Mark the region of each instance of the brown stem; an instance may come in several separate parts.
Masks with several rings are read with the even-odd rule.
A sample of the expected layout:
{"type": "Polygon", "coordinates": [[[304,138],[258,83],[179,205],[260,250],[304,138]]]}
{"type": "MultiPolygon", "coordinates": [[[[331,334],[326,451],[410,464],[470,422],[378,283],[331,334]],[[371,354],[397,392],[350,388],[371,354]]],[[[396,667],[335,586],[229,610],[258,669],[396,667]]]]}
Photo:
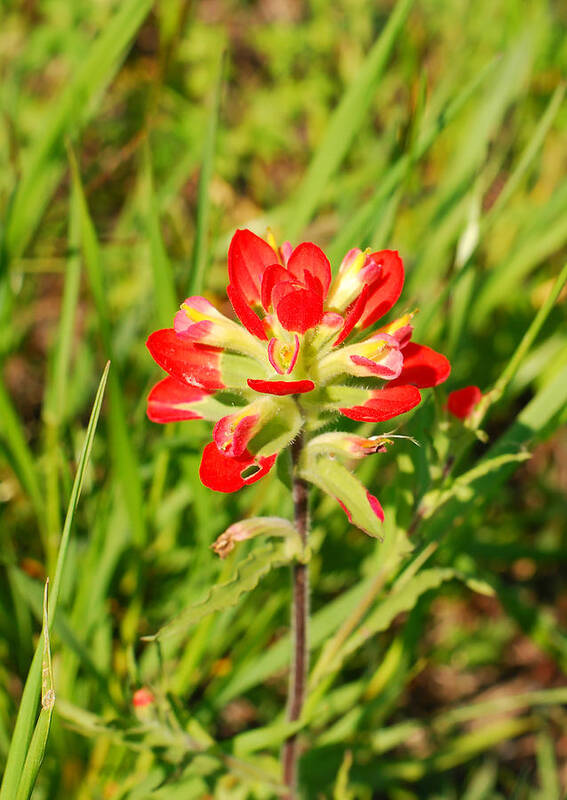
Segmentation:
{"type": "MultiPolygon", "coordinates": [[[[309,613],[309,589],[308,568],[306,564],[295,563],[292,568],[293,603],[292,609],[293,657],[290,673],[287,716],[290,723],[300,718],[305,696],[309,654],[307,633],[309,613]]],[[[293,442],[291,449],[293,467],[292,480],[292,493],[294,505],[294,522],[304,545],[307,545],[309,524],[308,501],[308,484],[298,476],[298,463],[304,445],[303,434],[293,442]]],[[[297,796],[297,771],[298,749],[297,734],[293,734],[283,743],[282,758],[284,783],[289,789],[288,800],[294,800],[297,796]]]]}

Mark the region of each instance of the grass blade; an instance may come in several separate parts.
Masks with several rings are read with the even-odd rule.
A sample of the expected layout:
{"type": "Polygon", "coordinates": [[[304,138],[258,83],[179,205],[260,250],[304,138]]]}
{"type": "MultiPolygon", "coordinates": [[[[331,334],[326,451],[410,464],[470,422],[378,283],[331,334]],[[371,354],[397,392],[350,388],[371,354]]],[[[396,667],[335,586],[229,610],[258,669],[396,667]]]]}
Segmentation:
{"type": "MultiPolygon", "coordinates": [[[[132,445],[126,417],[123,394],[117,371],[113,370],[109,382],[110,411],[109,416],[113,459],[128,510],[134,539],[138,545],[146,541],[146,535],[143,495],[136,456],[132,445]]],[[[107,358],[112,361],[114,352],[110,319],[110,311],[107,300],[102,257],[93,222],[89,212],[80,177],[76,160],[69,150],[73,184],[76,190],[80,205],[82,246],[86,268],[97,312],[102,342],[107,358]]]]}
{"type": "Polygon", "coordinates": [[[160,326],[166,327],[171,325],[173,316],[179,305],[177,298],[173,273],[163,240],[160,227],[159,214],[156,199],[150,148],[146,145],[144,149],[144,172],[145,212],[146,228],[149,241],[150,259],[153,278],[156,309],[158,322],[160,326]]]}
{"type": "MultiPolygon", "coordinates": [[[[360,244],[372,223],[379,215],[381,209],[387,198],[391,196],[403,182],[412,163],[410,155],[405,153],[388,171],[382,178],[374,195],[357,210],[345,222],[326,251],[332,264],[336,264],[349,248],[360,244]]],[[[493,73],[497,61],[490,61],[437,116],[434,122],[427,125],[423,133],[418,136],[413,157],[414,163],[423,157],[435,142],[440,134],[455,118],[478,89],[493,73]]],[[[384,246],[384,241],[376,241],[376,248],[384,246]]],[[[374,239],[378,240],[378,235],[374,234],[374,239]]]]}
{"type": "Polygon", "coordinates": [[[54,685],[49,636],[48,607],[48,591],[49,581],[47,580],[45,585],[43,607],[43,628],[42,632],[43,642],[41,709],[28,750],[16,796],[16,800],[28,800],[31,796],[44,756],[52,718],[55,701],[54,685]]]}
{"type": "Polygon", "coordinates": [[[202,292],[204,281],[204,275],[207,262],[210,207],[210,185],[213,171],[221,97],[224,73],[225,53],[223,53],[220,59],[217,79],[215,85],[205,141],[198,191],[195,238],[193,250],[188,293],[191,296],[202,292]]]}
{"type": "Polygon", "coordinates": [[[3,381],[0,378],[0,436],[11,458],[11,465],[22,487],[30,499],[38,520],[40,531],[43,531],[43,519],[44,505],[34,461],[34,457],[28,445],[20,419],[14,408],[3,381]]]}
{"type": "Polygon", "coordinates": [[[484,226],[488,226],[506,204],[522,180],[534,158],[540,149],[564,99],[566,84],[561,82],[557,87],[551,98],[547,108],[527,146],[518,161],[510,177],[483,221],[484,226]]]}
{"type": "Polygon", "coordinates": [[[540,331],[567,281],[567,262],[557,278],[548,296],[527,330],[512,357],[506,366],[491,392],[482,402],[479,414],[484,414],[488,405],[498,401],[503,395],[534,343],[540,331]]]}
{"type": "Polygon", "coordinates": [[[152,0],[125,0],[108,26],[95,41],[87,54],[82,58],[73,78],[53,105],[39,136],[32,147],[6,223],[5,246],[8,258],[20,255],[31,239],[63,167],[61,145],[66,135],[70,134],[86,119],[85,109],[92,108],[92,101],[110,82],[130,42],[152,6],[152,0]]]}
{"type": "Polygon", "coordinates": [[[309,223],[329,180],[338,168],[347,153],[351,143],[363,120],[391,52],[396,39],[401,30],[410,10],[413,0],[399,0],[378,40],[374,45],[352,84],[348,88],[331,118],[326,133],[290,206],[292,210],[289,214],[285,228],[286,236],[292,241],[296,240],[303,228],[309,223]]]}
{"type": "MultiPolygon", "coordinates": [[[[42,676],[43,649],[40,642],[37,647],[26,681],[11,742],[2,783],[0,789],[0,800],[11,800],[15,797],[27,754],[35,723],[37,706],[42,676]]],[[[51,630],[56,612],[69,539],[87,465],[89,460],[102,403],[110,365],[107,363],[100,382],[93,406],[68,506],[53,585],[50,595],[51,611],[48,622],[47,631],[51,630]]]]}

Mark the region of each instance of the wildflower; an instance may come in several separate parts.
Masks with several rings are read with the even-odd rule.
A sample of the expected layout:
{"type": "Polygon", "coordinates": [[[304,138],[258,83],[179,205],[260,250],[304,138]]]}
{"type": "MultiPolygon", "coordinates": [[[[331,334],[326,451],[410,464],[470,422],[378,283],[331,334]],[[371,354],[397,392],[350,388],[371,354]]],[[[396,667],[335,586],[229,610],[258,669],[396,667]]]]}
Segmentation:
{"type": "MultiPolygon", "coordinates": [[[[207,487],[228,493],[261,479],[272,467],[278,454],[303,431],[314,432],[339,413],[356,421],[377,422],[387,421],[416,407],[421,399],[420,389],[436,386],[447,379],[451,368],[446,357],[412,341],[412,314],[407,314],[365,336],[361,333],[380,320],[398,300],[404,283],[403,264],[397,252],[388,250],[372,253],[354,249],[347,253],[333,281],[328,259],[319,247],[306,241],[293,249],[287,242],[279,249],[247,230],[237,230],[228,250],[228,296],[241,325],[226,317],[203,297],[188,297],[175,317],[173,328],[153,332],[147,343],[151,355],[169,375],[153,388],[148,399],[148,416],[157,423],[201,418],[214,422],[213,441],[205,446],[199,476],[207,487]]],[[[334,495],[363,529],[376,528],[375,521],[383,517],[379,504],[337,459],[320,470],[321,448],[314,438],[305,449],[304,476],[334,495]],[[362,516],[354,512],[346,487],[366,509],[362,516]],[[353,481],[339,473],[343,468],[353,481]]],[[[377,451],[378,445],[356,443],[354,438],[339,446],[352,450],[351,455],[377,451]]]]}
{"type": "Polygon", "coordinates": [[[152,692],[148,688],[144,687],[135,691],[133,695],[132,703],[135,708],[144,708],[151,705],[155,702],[155,698],[152,692]]]}
{"type": "Polygon", "coordinates": [[[471,385],[454,391],[449,394],[447,408],[452,415],[463,420],[467,419],[473,412],[475,408],[482,398],[482,392],[477,386],[471,385]]]}

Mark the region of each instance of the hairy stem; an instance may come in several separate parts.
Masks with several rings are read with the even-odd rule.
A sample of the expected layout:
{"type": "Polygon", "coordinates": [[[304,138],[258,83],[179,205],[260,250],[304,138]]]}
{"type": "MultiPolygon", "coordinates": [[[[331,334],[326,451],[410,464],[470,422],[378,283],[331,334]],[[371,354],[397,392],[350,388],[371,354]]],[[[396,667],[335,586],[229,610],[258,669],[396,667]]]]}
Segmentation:
{"type": "MultiPolygon", "coordinates": [[[[308,646],[309,588],[308,567],[304,564],[297,563],[292,566],[292,586],[293,596],[292,617],[293,639],[293,657],[290,673],[287,716],[290,723],[300,718],[305,697],[309,655],[308,646]]],[[[298,476],[298,463],[304,444],[302,435],[294,441],[291,450],[293,467],[292,482],[292,490],[294,506],[294,522],[304,545],[307,545],[309,524],[308,501],[308,484],[298,476]]],[[[283,775],[285,784],[289,790],[288,799],[293,800],[297,797],[297,771],[298,749],[297,734],[293,734],[285,741],[282,751],[283,775]]]]}

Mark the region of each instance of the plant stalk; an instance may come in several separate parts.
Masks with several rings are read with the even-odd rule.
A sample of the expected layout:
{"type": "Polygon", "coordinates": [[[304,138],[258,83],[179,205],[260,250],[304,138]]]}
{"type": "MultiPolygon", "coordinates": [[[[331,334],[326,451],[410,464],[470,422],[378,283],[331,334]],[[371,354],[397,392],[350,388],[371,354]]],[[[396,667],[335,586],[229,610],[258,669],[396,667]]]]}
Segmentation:
{"type": "MultiPolygon", "coordinates": [[[[301,716],[306,690],[309,654],[308,645],[309,588],[308,565],[295,562],[292,568],[292,587],[293,597],[292,604],[293,656],[290,672],[287,717],[290,722],[297,721],[301,716]]],[[[292,476],[292,493],[294,505],[294,523],[305,547],[307,546],[309,525],[308,484],[298,476],[298,464],[304,444],[303,433],[294,442],[291,447],[293,469],[292,476]]],[[[297,796],[297,775],[298,745],[297,734],[293,734],[283,743],[282,758],[284,785],[289,788],[288,800],[294,800],[297,796]]]]}

